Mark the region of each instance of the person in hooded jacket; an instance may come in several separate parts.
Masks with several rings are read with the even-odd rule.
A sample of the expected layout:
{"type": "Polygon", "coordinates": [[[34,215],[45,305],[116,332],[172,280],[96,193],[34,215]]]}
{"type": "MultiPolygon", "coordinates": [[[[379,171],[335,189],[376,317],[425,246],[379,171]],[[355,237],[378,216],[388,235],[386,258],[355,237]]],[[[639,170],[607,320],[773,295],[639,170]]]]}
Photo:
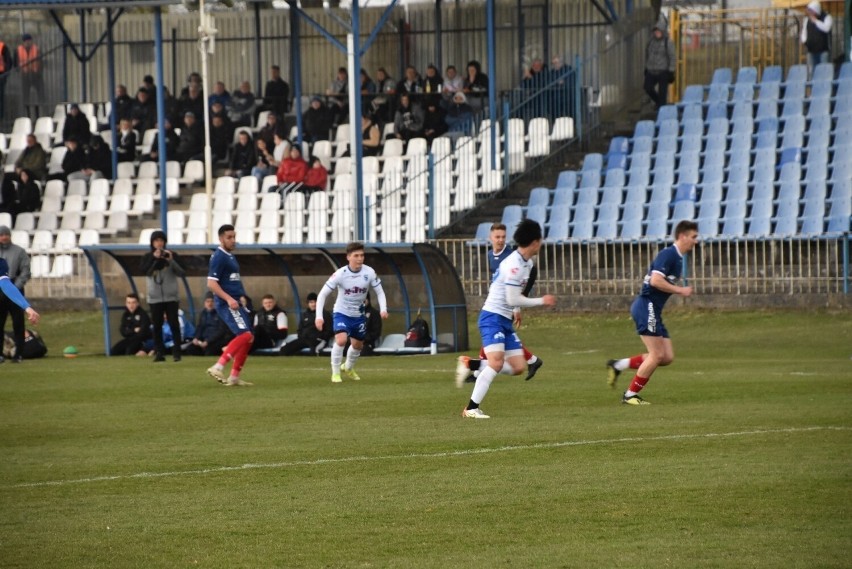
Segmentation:
{"type": "Polygon", "coordinates": [[[182,340],[179,323],[179,285],[178,278],[182,278],[185,274],[176,254],[166,248],[167,236],[163,231],[157,230],[150,235],[150,251],[143,256],[141,263],[141,269],[146,276],[147,290],[147,298],[153,326],[154,349],[155,355],[154,362],[165,362],[165,350],[162,331],[165,313],[171,328],[174,341],[173,356],[175,362],[180,361],[182,340]]]}

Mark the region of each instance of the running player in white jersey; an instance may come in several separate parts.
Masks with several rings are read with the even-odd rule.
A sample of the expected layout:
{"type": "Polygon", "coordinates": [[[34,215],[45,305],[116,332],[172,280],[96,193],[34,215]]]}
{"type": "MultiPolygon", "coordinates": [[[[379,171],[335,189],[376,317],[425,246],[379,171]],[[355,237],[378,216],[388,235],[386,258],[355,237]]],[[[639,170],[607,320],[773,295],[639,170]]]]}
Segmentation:
{"type": "Polygon", "coordinates": [[[334,272],[323,287],[317,299],[315,327],[322,332],[324,320],[322,316],[324,304],[329,295],[337,288],[338,293],[333,310],[333,329],[335,340],[331,353],[332,383],[342,383],[341,371],[349,380],[361,380],[353,368],[361,352],[366,332],[366,321],[364,303],[370,287],[376,291],[382,320],[388,318],[386,298],[379,278],[372,268],[364,264],[365,255],[363,243],[353,242],[347,245],[346,250],[347,265],[334,272]],[[343,353],[348,338],[352,342],[347,353],[346,362],[342,369],[343,353]]]}
{"type": "Polygon", "coordinates": [[[501,264],[489,288],[489,292],[479,317],[478,325],[488,364],[478,375],[469,403],[462,411],[462,417],[478,419],[490,418],[479,407],[495,377],[500,373],[508,375],[520,375],[525,371],[527,363],[524,357],[523,346],[513,327],[514,307],[553,306],[557,303],[554,295],[545,295],[539,298],[528,298],[522,294],[533,266],[532,258],[539,252],[542,242],[542,227],[533,220],[525,219],[518,225],[513,238],[518,247],[501,264]]]}

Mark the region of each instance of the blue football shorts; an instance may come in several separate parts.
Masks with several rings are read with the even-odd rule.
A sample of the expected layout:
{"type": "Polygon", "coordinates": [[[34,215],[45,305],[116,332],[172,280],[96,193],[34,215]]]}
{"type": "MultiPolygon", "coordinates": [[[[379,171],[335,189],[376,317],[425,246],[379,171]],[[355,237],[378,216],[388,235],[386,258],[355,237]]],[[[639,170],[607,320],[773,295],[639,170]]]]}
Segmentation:
{"type": "Polygon", "coordinates": [[[635,323],[637,332],[639,335],[669,338],[669,334],[662,320],[662,308],[656,306],[646,298],[640,296],[635,299],[631,307],[631,315],[635,323]]]}
{"type": "Polygon", "coordinates": [[[235,336],[247,332],[252,332],[253,326],[250,315],[246,309],[241,306],[237,310],[232,309],[223,301],[217,298],[216,300],[215,307],[220,319],[229,329],[235,336]]]}
{"type": "Polygon", "coordinates": [[[345,332],[349,337],[360,341],[364,339],[366,334],[366,320],[365,316],[353,317],[334,312],[333,315],[333,332],[335,335],[341,332],[345,332]]]}
{"type": "Polygon", "coordinates": [[[513,324],[512,319],[491,312],[481,311],[478,321],[478,326],[481,337],[482,345],[486,353],[490,351],[497,351],[510,352],[523,349],[522,343],[513,328],[513,324]]]}

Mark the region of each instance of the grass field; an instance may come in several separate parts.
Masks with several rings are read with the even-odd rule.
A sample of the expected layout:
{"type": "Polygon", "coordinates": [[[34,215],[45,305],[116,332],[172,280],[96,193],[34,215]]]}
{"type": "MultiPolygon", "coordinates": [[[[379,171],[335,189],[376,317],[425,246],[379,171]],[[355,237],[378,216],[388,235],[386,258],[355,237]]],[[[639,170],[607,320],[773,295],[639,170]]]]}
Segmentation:
{"type": "Polygon", "coordinates": [[[0,567],[37,567],[517,567],[774,568],[849,567],[852,544],[852,323],[847,313],[706,313],[673,310],[665,320],[674,338],[677,362],[656,374],[643,394],[653,405],[638,408],[619,405],[620,391],[606,388],[604,360],[636,353],[641,347],[626,316],[527,315],[521,336],[546,363],[534,380],[498,377],[483,405],[491,421],[462,420],[458,415],[471,390],[456,390],[451,379],[456,355],[363,358],[357,367],[364,381],[331,385],[327,358],[250,358],[244,376],[255,388],[226,389],[203,374],[210,358],[186,358],[180,363],[85,355],[70,361],[59,356],[63,346],[74,343],[84,354],[102,351],[99,315],[47,314],[41,327],[51,352],[47,359],[0,366],[0,567]]]}

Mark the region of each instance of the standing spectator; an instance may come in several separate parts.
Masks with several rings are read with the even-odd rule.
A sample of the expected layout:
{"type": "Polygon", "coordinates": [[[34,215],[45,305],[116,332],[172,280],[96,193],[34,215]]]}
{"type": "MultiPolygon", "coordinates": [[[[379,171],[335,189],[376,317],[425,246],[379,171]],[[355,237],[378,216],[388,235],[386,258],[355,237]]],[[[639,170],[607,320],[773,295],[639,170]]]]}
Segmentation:
{"type": "Polygon", "coordinates": [[[328,183],[328,172],[322,163],[319,157],[314,156],[311,159],[309,167],[304,180],[304,184],[301,189],[307,196],[316,191],[325,191],[328,183]]]}
{"type": "Polygon", "coordinates": [[[156,85],[154,79],[152,75],[145,75],[143,78],[142,84],[140,88],[145,89],[148,94],[152,96],[156,93],[156,85]]]}
{"type": "Polygon", "coordinates": [[[258,160],[251,138],[248,132],[243,130],[239,132],[238,141],[234,146],[230,163],[230,168],[226,174],[238,178],[249,175],[256,164],[258,160]]]}
{"type": "Polygon", "coordinates": [[[261,309],[255,314],[254,321],[254,329],[255,339],[252,347],[252,351],[260,349],[272,348],[276,346],[278,342],[282,341],[287,337],[288,331],[288,320],[286,312],[277,305],[274,296],[267,294],[262,299],[261,309]]]}
{"type": "Polygon", "coordinates": [[[35,101],[38,105],[42,100],[44,87],[42,73],[42,62],[38,46],[34,42],[31,34],[25,33],[22,37],[22,44],[17,47],[17,65],[20,70],[22,86],[22,101],[35,101]],[[31,98],[30,92],[35,89],[35,98],[31,98]]]}
{"type": "Polygon", "coordinates": [[[464,87],[464,79],[459,75],[455,66],[450,65],[446,68],[442,91],[445,102],[448,103],[456,92],[462,92],[464,87]]]}
{"type": "Polygon", "coordinates": [[[281,77],[280,68],[278,65],[272,65],[270,70],[271,79],[265,84],[263,104],[265,110],[269,110],[275,115],[284,116],[289,110],[290,88],[287,82],[281,77]]]}
{"type": "Polygon", "coordinates": [[[220,81],[217,81],[214,86],[212,94],[208,98],[208,104],[212,110],[214,103],[218,103],[222,105],[223,108],[227,108],[228,104],[230,103],[231,97],[230,93],[226,89],[224,82],[220,81]]]}
{"type": "Polygon", "coordinates": [[[389,76],[384,67],[379,67],[376,73],[376,87],[377,95],[371,103],[371,108],[374,115],[377,119],[383,123],[390,122],[395,111],[396,82],[389,76]]]}
{"type": "Polygon", "coordinates": [[[115,106],[112,110],[112,113],[115,117],[117,123],[122,120],[131,118],[131,113],[134,100],[128,94],[126,86],[120,84],[116,86],[115,95],[115,106]]]}
{"type": "MultiPolygon", "coordinates": [[[[423,81],[423,91],[426,95],[427,100],[432,99],[440,100],[440,95],[442,92],[443,84],[442,86],[443,80],[438,69],[434,65],[429,64],[426,70],[426,75],[423,81]]],[[[425,106],[428,103],[424,103],[425,106]]]]}
{"type": "Polygon", "coordinates": [[[6,82],[14,65],[13,59],[9,47],[0,39],[0,120],[5,119],[5,92],[6,82]]]}
{"type": "Polygon", "coordinates": [[[111,347],[110,355],[133,355],[141,357],[148,355],[144,348],[144,342],[151,338],[151,321],[146,311],[141,307],[138,296],[134,293],[129,293],[125,300],[125,310],[122,314],[120,332],[122,339],[111,347]]]}
{"type": "Polygon", "coordinates": [[[807,52],[807,58],[809,77],[812,76],[814,68],[820,63],[830,62],[830,34],[833,22],[831,15],[823,11],[819,2],[815,0],[807,4],[806,15],[802,26],[801,43],[805,45],[807,52]]]}
{"type": "Polygon", "coordinates": [[[211,356],[221,354],[222,349],[226,343],[228,332],[227,328],[223,325],[214,306],[214,295],[208,291],[205,296],[203,307],[198,316],[195,334],[190,343],[184,350],[185,355],[202,356],[211,356]]]}
{"type": "Polygon", "coordinates": [[[152,93],[147,90],[143,87],[137,91],[136,97],[131,106],[130,112],[131,126],[143,135],[145,131],[155,127],[156,121],[156,108],[152,98],[152,93]]]}
{"type": "Polygon", "coordinates": [[[179,263],[178,255],[166,248],[167,237],[164,231],[158,230],[151,233],[150,244],[150,251],[143,256],[141,262],[141,270],[146,275],[147,297],[152,320],[155,357],[154,362],[165,362],[165,349],[163,337],[164,314],[171,329],[174,344],[172,348],[174,362],[180,361],[182,340],[179,313],[179,281],[186,273],[179,263]]]}
{"type": "Polygon", "coordinates": [[[75,137],[78,142],[84,146],[88,144],[91,136],[91,129],[88,117],[81,111],[78,104],[74,103],[70,107],[65,120],[62,133],[63,141],[67,141],[71,137],[75,137]]]}
{"type": "Polygon", "coordinates": [[[204,150],[204,132],[201,122],[197,120],[196,116],[193,112],[189,111],[184,114],[184,126],[181,130],[176,154],[179,161],[184,163],[190,160],[202,159],[204,150]]]}
{"type": "Polygon", "coordinates": [[[188,75],[186,84],[181,90],[179,94],[179,99],[185,99],[188,95],[191,88],[195,86],[200,88],[202,81],[200,73],[196,72],[192,72],[188,75]]]}
{"type": "Polygon", "coordinates": [[[275,135],[280,132],[281,126],[279,123],[278,116],[271,111],[267,118],[267,123],[262,127],[258,133],[258,138],[263,139],[269,149],[274,148],[275,143],[274,140],[275,135]]]}
{"type": "Polygon", "coordinates": [[[290,149],[289,156],[282,161],[276,174],[279,186],[284,190],[294,189],[303,183],[309,167],[302,157],[301,150],[298,145],[293,145],[290,149]]]}
{"type": "Polygon", "coordinates": [[[207,369],[207,374],[227,386],[251,386],[252,383],[241,380],[240,375],[252,345],[253,339],[252,320],[248,312],[237,299],[246,295],[240,277],[239,265],[233,253],[236,243],[236,236],[233,225],[227,224],[221,226],[218,231],[220,245],[211,256],[206,286],[215,294],[215,306],[220,318],[234,335],[215,364],[207,369]],[[233,364],[229,377],[224,375],[224,368],[232,360],[233,364]]]}
{"type": "Polygon", "coordinates": [[[311,143],[323,140],[329,140],[329,136],[334,120],[333,112],[327,107],[319,97],[312,97],[309,108],[303,113],[303,127],[304,131],[303,135],[305,140],[311,143]]]}
{"type": "Polygon", "coordinates": [[[332,314],[325,310],[322,316],[323,322],[323,330],[317,330],[315,323],[317,319],[316,308],[317,294],[312,292],[307,295],[307,309],[303,311],[298,327],[297,338],[283,346],[280,351],[282,355],[293,355],[299,353],[307,347],[312,354],[318,355],[332,337],[332,314]]]}
{"type": "Polygon", "coordinates": [[[673,293],[687,298],[693,294],[693,287],[676,285],[682,274],[684,255],[694,249],[698,240],[697,223],[688,219],[677,223],[674,234],[674,243],[660,252],[653,261],[644,279],[641,290],[631,306],[631,313],[636,329],[648,352],[628,358],[607,361],[609,387],[614,387],[619,373],[629,368],[637,370],[632,382],[622,397],[622,403],[632,405],[645,405],[650,404],[638,395],[647,383],[657,367],[670,365],[675,358],[671,339],[662,319],[662,312],[665,304],[673,293]]]}
{"type": "Polygon", "coordinates": [[[423,136],[423,112],[419,103],[411,101],[411,95],[407,93],[400,94],[399,104],[394,119],[394,131],[393,136],[404,141],[423,136]]]}
{"type": "Polygon", "coordinates": [[[656,110],[667,103],[668,89],[669,85],[674,79],[676,60],[673,43],[669,41],[664,24],[659,23],[652,28],[652,35],[646,48],[646,57],[644,77],[644,89],[655,105],[656,110]]]}
{"type": "Polygon", "coordinates": [[[25,309],[13,297],[17,291],[21,297],[25,297],[25,286],[31,277],[29,256],[25,250],[11,241],[11,230],[5,226],[0,226],[0,280],[5,276],[11,280],[14,290],[0,290],[0,338],[4,334],[7,315],[11,316],[13,333],[17,350],[13,362],[20,362],[25,340],[25,321],[24,317],[25,309]]]}
{"type": "Polygon", "coordinates": [[[211,152],[215,162],[227,160],[229,148],[233,139],[233,128],[227,116],[223,113],[216,113],[211,116],[210,137],[211,152]]]}
{"type": "Polygon", "coordinates": [[[37,139],[34,134],[28,134],[26,138],[26,145],[18,159],[15,163],[15,169],[19,172],[25,169],[30,171],[31,176],[38,180],[42,180],[46,177],[47,173],[48,156],[37,139]]]}
{"type": "Polygon", "coordinates": [[[204,116],[204,99],[201,88],[201,85],[193,82],[187,88],[186,96],[182,96],[178,102],[177,109],[178,115],[184,118],[184,126],[188,126],[186,119],[188,113],[192,114],[196,121],[204,116]]]}
{"type": "Polygon", "coordinates": [[[470,134],[473,125],[474,113],[473,109],[467,102],[467,98],[463,92],[456,92],[448,108],[445,120],[448,127],[448,133],[454,138],[461,136],[470,134]]]}
{"type": "Polygon", "coordinates": [[[404,76],[397,85],[396,90],[397,94],[401,97],[403,94],[418,95],[423,93],[423,82],[419,74],[414,66],[410,65],[405,68],[404,76]]]}
{"type": "MultiPolygon", "coordinates": [[[[11,313],[13,321],[13,334],[16,347],[15,355],[12,359],[13,364],[22,362],[25,344],[26,330],[18,334],[18,327],[15,323],[18,314],[26,314],[28,320],[33,324],[37,324],[40,316],[30,305],[20,288],[16,287],[9,271],[9,266],[6,260],[0,256],[0,337],[6,336],[2,332],[5,327],[6,314],[11,313]]],[[[4,228],[0,228],[0,237],[2,237],[4,228]]],[[[0,352],[0,363],[3,363],[3,356],[0,352]]]]}
{"type": "Polygon", "coordinates": [[[256,106],[255,95],[252,93],[249,81],[243,81],[240,86],[239,90],[232,94],[230,107],[228,107],[228,114],[229,118],[235,127],[244,126],[251,127],[256,106]]]}
{"type": "Polygon", "coordinates": [[[347,122],[348,112],[348,70],[344,67],[340,67],[335,78],[330,85],[326,92],[329,97],[329,108],[332,114],[334,127],[340,124],[347,122]]]}
{"type": "Polygon", "coordinates": [[[124,118],[119,122],[118,142],[116,149],[118,162],[134,162],[136,155],[136,135],[131,126],[130,119],[124,118]]]}
{"type": "Polygon", "coordinates": [[[463,92],[467,95],[468,102],[475,111],[482,110],[485,105],[484,102],[488,95],[488,89],[489,81],[487,75],[481,71],[481,65],[477,60],[473,60],[467,63],[467,74],[464,79],[463,84],[463,92]]]}
{"type": "Polygon", "coordinates": [[[430,145],[434,139],[441,136],[448,131],[448,127],[446,121],[446,112],[439,104],[439,100],[435,98],[429,98],[426,104],[427,105],[423,120],[423,134],[430,145]]]}

